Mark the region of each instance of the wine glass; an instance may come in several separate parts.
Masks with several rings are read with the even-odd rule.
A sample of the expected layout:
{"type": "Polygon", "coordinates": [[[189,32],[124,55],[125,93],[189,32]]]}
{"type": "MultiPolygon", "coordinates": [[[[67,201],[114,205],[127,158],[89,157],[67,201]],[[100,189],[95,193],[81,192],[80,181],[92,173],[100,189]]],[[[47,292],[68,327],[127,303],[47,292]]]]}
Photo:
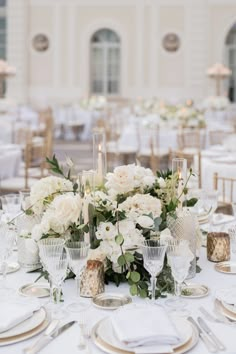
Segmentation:
{"type": "Polygon", "coordinates": [[[31,206],[30,203],[30,190],[28,189],[23,189],[25,190],[20,190],[19,192],[21,203],[21,208],[24,212],[25,211],[31,206]]]}
{"type": "Polygon", "coordinates": [[[54,287],[52,275],[50,274],[53,269],[52,266],[54,264],[58,264],[62,255],[65,242],[65,240],[61,238],[49,238],[45,239],[42,239],[38,241],[39,253],[40,259],[45,270],[49,273],[50,293],[50,298],[52,305],[54,302],[54,293],[53,289],[54,287]]]}
{"type": "Polygon", "coordinates": [[[76,276],[75,281],[76,279],[76,290],[77,288],[76,297],[76,302],[69,305],[68,309],[76,312],[81,310],[82,303],[78,301],[78,299],[80,295],[80,274],[81,270],[85,265],[87,260],[88,254],[90,248],[90,244],[86,242],[79,242],[75,241],[77,242],[70,242],[66,243],[65,248],[68,256],[69,262],[69,266],[70,268],[76,276]]]}
{"type": "Polygon", "coordinates": [[[15,193],[9,193],[11,194],[7,194],[0,197],[3,210],[7,221],[11,221],[13,219],[20,213],[21,209],[21,199],[19,194],[15,193]]]}
{"type": "Polygon", "coordinates": [[[67,272],[68,260],[66,252],[62,252],[64,253],[54,254],[54,257],[48,257],[47,260],[47,269],[49,273],[52,282],[53,290],[53,296],[54,300],[53,304],[55,304],[52,309],[52,317],[58,319],[63,318],[66,314],[66,312],[62,310],[60,305],[62,290],[62,283],[65,278],[66,278],[67,272]]]}
{"type": "Polygon", "coordinates": [[[2,275],[2,285],[0,289],[0,298],[4,298],[7,297],[12,294],[12,289],[6,287],[7,262],[6,262],[9,257],[11,254],[14,244],[16,237],[16,232],[15,228],[11,225],[5,223],[1,223],[0,226],[0,267],[2,275]]]}
{"type": "Polygon", "coordinates": [[[175,240],[170,242],[167,248],[167,254],[168,264],[170,265],[172,274],[175,284],[175,297],[167,300],[166,303],[167,305],[176,309],[181,309],[185,307],[186,303],[180,298],[181,294],[181,290],[182,284],[188,275],[189,269],[194,256],[193,255],[189,248],[189,242],[186,240],[175,240]]]}
{"type": "Polygon", "coordinates": [[[231,255],[234,254],[235,256],[236,252],[236,225],[232,225],[228,230],[229,238],[230,236],[230,241],[231,255]]]}
{"type": "Polygon", "coordinates": [[[151,298],[154,303],[155,300],[156,278],[160,273],[162,271],[164,260],[166,248],[166,245],[161,243],[160,240],[145,240],[142,244],[141,246],[143,257],[144,266],[146,270],[150,273],[151,277],[152,296],[151,298]]]}

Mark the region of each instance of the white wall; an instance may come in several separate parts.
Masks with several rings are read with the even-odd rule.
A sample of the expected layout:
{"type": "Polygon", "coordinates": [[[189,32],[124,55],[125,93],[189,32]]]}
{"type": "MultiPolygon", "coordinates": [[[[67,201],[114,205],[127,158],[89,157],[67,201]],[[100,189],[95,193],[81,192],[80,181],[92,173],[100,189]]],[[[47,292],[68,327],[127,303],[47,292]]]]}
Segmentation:
{"type": "Polygon", "coordinates": [[[59,101],[69,102],[89,93],[89,71],[90,67],[89,48],[89,43],[92,33],[102,27],[109,27],[118,32],[121,38],[122,46],[121,94],[123,97],[156,96],[173,100],[190,97],[196,99],[200,99],[211,92],[213,88],[212,84],[205,74],[206,68],[218,61],[224,60],[224,41],[227,31],[236,19],[236,0],[8,0],[8,56],[9,62],[17,67],[17,77],[9,80],[8,91],[8,97],[20,100],[32,100],[45,99],[49,101],[59,101]],[[168,53],[164,51],[161,44],[163,35],[173,30],[181,37],[181,47],[177,53],[168,53]],[[50,49],[43,53],[35,52],[31,43],[33,36],[38,33],[44,33],[48,35],[50,42],[50,49]]]}

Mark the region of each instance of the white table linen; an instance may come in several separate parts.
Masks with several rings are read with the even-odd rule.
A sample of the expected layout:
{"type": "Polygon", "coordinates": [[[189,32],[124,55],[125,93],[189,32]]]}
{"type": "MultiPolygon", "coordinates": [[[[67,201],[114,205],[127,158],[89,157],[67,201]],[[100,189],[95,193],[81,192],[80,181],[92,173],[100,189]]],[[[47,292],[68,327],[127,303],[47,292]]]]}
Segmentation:
{"type": "MultiPolygon", "coordinates": [[[[208,262],[206,259],[206,248],[201,248],[200,264],[202,270],[191,282],[207,285],[210,289],[210,295],[200,299],[185,299],[187,308],[195,319],[202,314],[197,310],[201,305],[209,311],[213,313],[214,303],[214,294],[217,289],[231,287],[235,282],[235,276],[217,272],[214,268],[215,263],[208,262]]],[[[42,354],[49,354],[53,353],[62,354],[68,353],[73,354],[77,354],[78,350],[77,346],[79,338],[79,327],[75,325],[70,329],[57,338],[41,351],[42,354]]],[[[225,344],[227,348],[225,353],[235,353],[235,328],[222,324],[207,322],[210,327],[225,344]]],[[[33,273],[26,273],[22,268],[19,272],[8,274],[8,281],[10,285],[17,289],[23,285],[32,282],[36,279],[37,274],[33,273]]],[[[4,354],[12,354],[21,353],[23,348],[27,347],[35,342],[38,336],[36,336],[23,342],[3,347],[1,349],[4,354]]],[[[88,311],[88,315],[89,323],[91,327],[101,319],[112,314],[113,312],[99,309],[91,306],[88,311]]],[[[69,303],[71,298],[75,293],[75,283],[72,279],[66,281],[63,287],[65,304],[69,303]]],[[[114,292],[118,293],[129,294],[128,286],[124,283],[118,288],[112,284],[106,286],[106,292],[114,292]]],[[[194,354],[207,354],[209,353],[200,339],[198,343],[189,353],[194,354]]],[[[90,339],[89,347],[92,354],[102,354],[103,352],[94,345],[90,339]]],[[[78,318],[79,315],[71,314],[64,322],[78,318]]],[[[133,301],[142,304],[145,300],[134,297],[133,301]]],[[[49,299],[41,299],[42,305],[49,299]]],[[[161,299],[159,303],[164,303],[166,299],[161,299]]],[[[86,301],[90,301],[88,298],[86,301]]]]}
{"type": "Polygon", "coordinates": [[[9,303],[4,303],[6,302],[1,300],[0,307],[0,333],[7,331],[7,330],[12,328],[18,324],[29,318],[33,315],[33,312],[37,311],[40,307],[40,303],[39,303],[36,298],[35,301],[24,301],[14,302],[14,300],[9,300],[9,303]]]}

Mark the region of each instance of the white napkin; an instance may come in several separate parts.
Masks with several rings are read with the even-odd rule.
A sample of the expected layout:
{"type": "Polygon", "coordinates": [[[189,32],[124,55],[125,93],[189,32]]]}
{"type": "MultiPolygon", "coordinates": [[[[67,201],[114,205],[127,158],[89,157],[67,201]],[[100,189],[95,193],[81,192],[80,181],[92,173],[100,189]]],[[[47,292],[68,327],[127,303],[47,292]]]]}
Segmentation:
{"type": "Polygon", "coordinates": [[[33,315],[33,311],[34,312],[40,308],[40,304],[38,300],[34,299],[37,301],[31,301],[31,300],[27,302],[26,301],[22,302],[22,301],[13,302],[5,303],[7,302],[1,303],[0,304],[0,333],[4,332],[22,322],[33,315]]]}
{"type": "Polygon", "coordinates": [[[235,220],[235,217],[231,215],[229,215],[218,213],[220,214],[213,214],[213,225],[218,225],[231,222],[235,220]]]}
{"type": "Polygon", "coordinates": [[[171,344],[172,345],[176,344],[181,340],[173,324],[162,306],[153,306],[147,305],[145,306],[127,306],[115,312],[111,318],[112,325],[118,339],[130,348],[132,348],[137,354],[144,353],[155,353],[172,352],[171,344]]]}

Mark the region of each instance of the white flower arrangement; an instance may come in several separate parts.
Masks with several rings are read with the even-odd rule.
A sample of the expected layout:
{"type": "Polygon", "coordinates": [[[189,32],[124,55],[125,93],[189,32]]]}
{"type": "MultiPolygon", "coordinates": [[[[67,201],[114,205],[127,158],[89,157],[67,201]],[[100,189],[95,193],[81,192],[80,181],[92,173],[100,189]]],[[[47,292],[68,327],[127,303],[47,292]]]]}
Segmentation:
{"type": "Polygon", "coordinates": [[[207,98],[206,98],[204,102],[203,101],[203,105],[205,109],[214,110],[225,110],[229,107],[230,103],[229,99],[227,97],[223,96],[211,96],[207,98]]]}

